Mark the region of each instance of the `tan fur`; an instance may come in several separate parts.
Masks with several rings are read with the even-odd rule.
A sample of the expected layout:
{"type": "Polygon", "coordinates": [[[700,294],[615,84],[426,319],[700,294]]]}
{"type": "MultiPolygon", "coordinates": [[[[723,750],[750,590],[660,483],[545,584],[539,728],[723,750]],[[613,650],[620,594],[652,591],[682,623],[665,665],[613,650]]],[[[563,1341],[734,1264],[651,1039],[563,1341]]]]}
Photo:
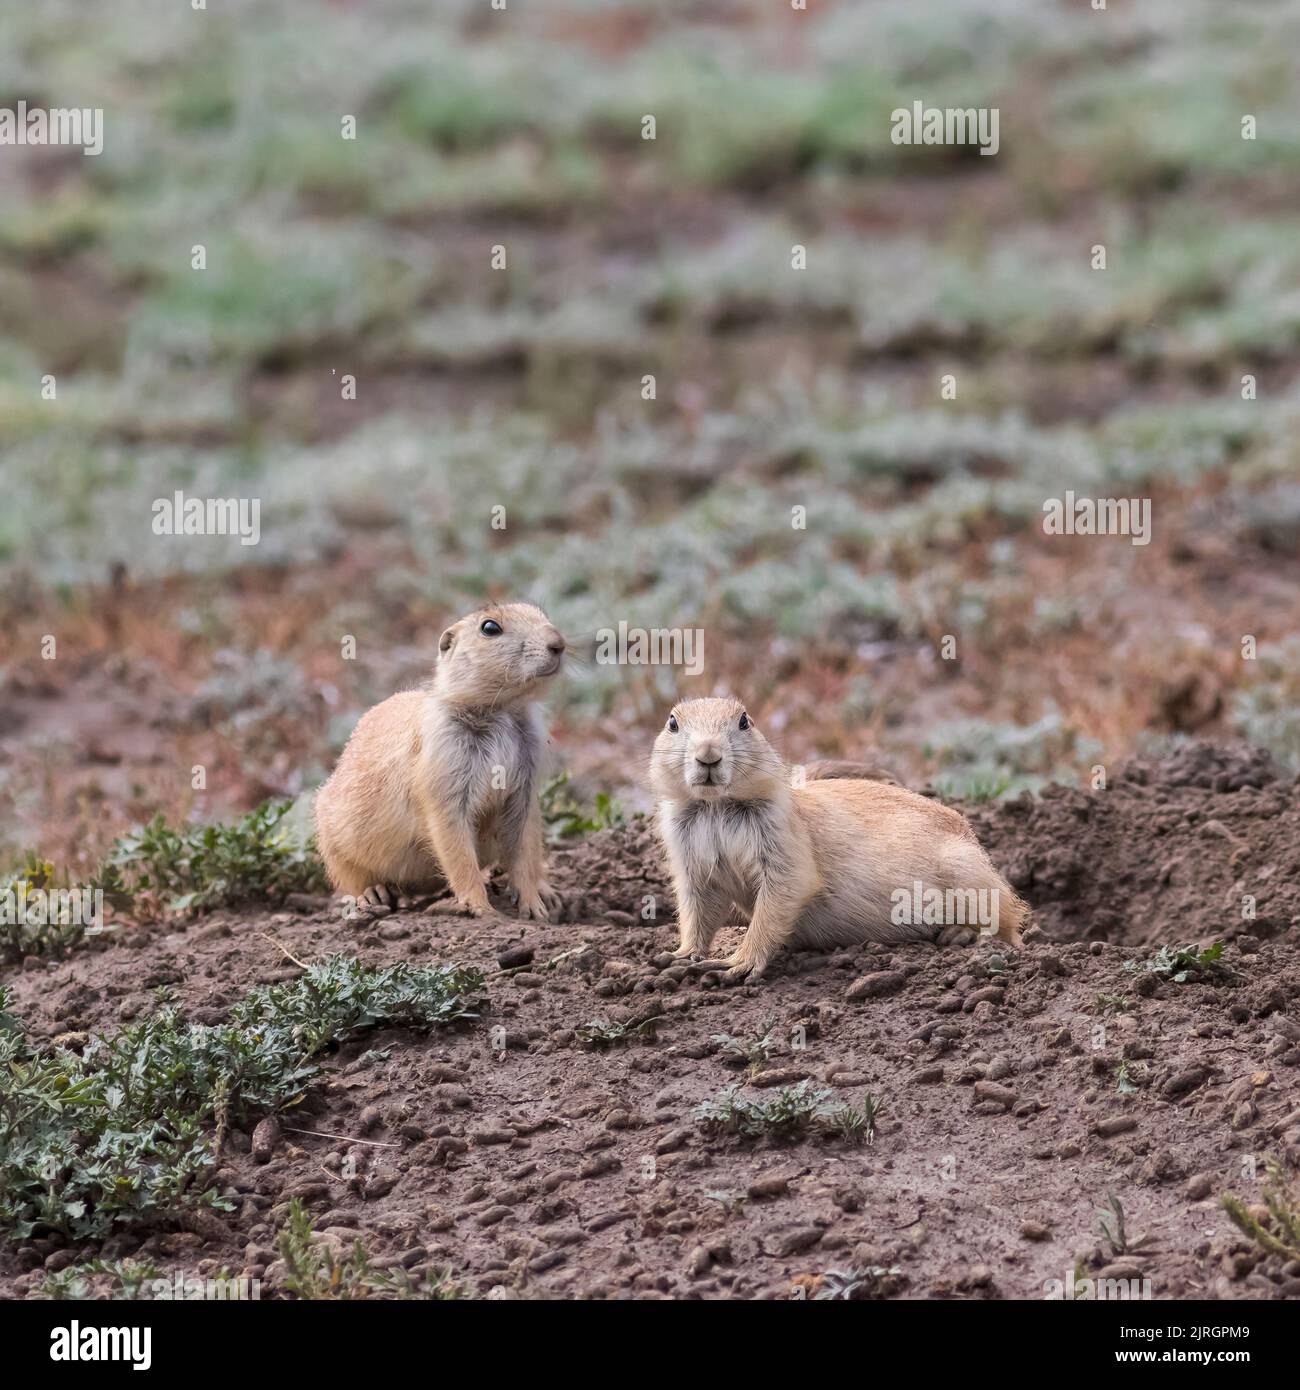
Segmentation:
{"type": "Polygon", "coordinates": [[[902,785],[891,772],[875,764],[868,764],[839,760],[823,760],[807,765],[804,773],[806,781],[837,779],[872,780],[897,785],[902,785]]]}
{"type": "Polygon", "coordinates": [[[678,705],[653,745],[650,779],[660,799],[659,820],[677,900],[681,941],[678,956],[705,956],[734,904],[750,919],[741,947],[724,964],[729,980],[760,977],[780,948],[795,945],[826,947],[874,941],[932,940],[952,932],[952,925],[893,920],[897,890],[983,891],[997,908],[996,934],[1010,944],[1018,944],[1026,907],[989,861],[961,813],[893,784],[847,776],[842,764],[833,776],[792,788],[789,770],[753,724],[742,730],[743,705],[730,698],[693,700],[678,705]]]}
{"type": "Polygon", "coordinates": [[[439,660],[433,680],[423,689],[393,695],[361,718],[316,802],[317,841],[335,890],[354,899],[392,888],[432,892],[449,884],[461,908],[474,915],[488,910],[485,873],[498,858],[505,868],[522,915],[545,919],[560,901],[546,881],[539,799],[539,775],[547,734],[537,696],[544,682],[558,671],[565,641],[541,610],[525,603],[486,607],[459,620],[441,635],[439,660]],[[485,636],[480,629],[488,619],[503,627],[501,635],[485,636]]]}

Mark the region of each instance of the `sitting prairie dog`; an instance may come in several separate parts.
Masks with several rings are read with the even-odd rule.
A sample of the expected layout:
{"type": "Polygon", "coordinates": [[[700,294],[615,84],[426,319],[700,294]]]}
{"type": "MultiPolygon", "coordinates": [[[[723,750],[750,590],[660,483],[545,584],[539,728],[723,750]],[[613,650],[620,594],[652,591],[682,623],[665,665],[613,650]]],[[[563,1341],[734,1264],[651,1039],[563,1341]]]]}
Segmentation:
{"type": "Polygon", "coordinates": [[[936,939],[944,932],[943,904],[960,902],[959,915],[981,902],[999,938],[1016,945],[1027,909],[988,859],[962,814],[894,784],[844,774],[849,765],[836,763],[830,777],[792,789],[790,771],[761,734],[741,703],[731,698],[707,698],[678,703],[655,741],[651,757],[651,783],[659,798],[659,823],[676,895],[681,940],[678,957],[705,956],[734,903],[750,918],[740,949],[724,962],[727,982],[760,977],[783,946],[813,947],[936,939]]]}
{"type": "Polygon", "coordinates": [[[388,909],[390,888],[429,891],[449,885],[461,910],[473,916],[489,911],[486,876],[495,861],[502,863],[522,916],[545,920],[561,903],[546,881],[538,780],[548,732],[537,697],[543,684],[559,671],[566,640],[539,608],[519,603],[487,607],[461,618],[441,634],[435,677],[424,688],[392,696],[362,716],[316,802],[317,841],[333,886],[368,914],[388,909]]]}

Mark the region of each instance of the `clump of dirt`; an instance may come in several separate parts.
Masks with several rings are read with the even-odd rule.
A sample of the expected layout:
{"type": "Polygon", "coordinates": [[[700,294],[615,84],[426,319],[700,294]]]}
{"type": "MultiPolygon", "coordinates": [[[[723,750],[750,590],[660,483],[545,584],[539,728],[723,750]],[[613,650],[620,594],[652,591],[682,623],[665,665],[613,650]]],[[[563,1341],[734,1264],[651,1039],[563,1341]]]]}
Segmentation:
{"type": "Polygon", "coordinates": [[[650,825],[641,819],[555,853],[552,878],[567,896],[566,921],[550,924],[403,911],[364,925],[345,922],[330,902],[299,895],[278,914],[215,913],[189,923],[133,927],[60,961],[11,971],[12,1009],[37,1038],[111,1029],[151,1008],[164,985],[189,1019],[217,1022],[254,983],[294,978],[304,962],[344,949],[367,962],[451,960],[486,970],[487,1012],[470,1028],[425,1038],[392,1028],[338,1050],[328,1075],[271,1135],[226,1134],[214,1179],[235,1209],[186,1229],[125,1232],[83,1247],[42,1236],[0,1252],[0,1295],[29,1295],[53,1272],[92,1257],[151,1259],[173,1276],[206,1277],[224,1268],[261,1280],[264,1298],[285,1292],[275,1237],[295,1196],[306,1204],[322,1241],[346,1251],[361,1238],[376,1269],[453,1275],[468,1296],[569,1298],[1044,1297],[1082,1277],[1147,1281],[1154,1298],[1300,1295],[1297,1268],[1247,1241],[1219,1205],[1225,1192],[1258,1206],[1271,1156],[1293,1175],[1300,1162],[1300,946],[1293,926],[1297,788],[1253,755],[1192,747],[1166,763],[1131,763],[1103,793],[1053,789],[1038,800],[980,807],[975,816],[989,851],[1032,901],[1041,929],[1021,950],[883,946],[786,956],[770,980],[731,989],[668,954],[676,943],[670,898],[650,825]],[[1150,970],[1150,943],[1236,935],[1212,967],[1150,970]],[[733,1085],[751,1115],[780,1112],[765,1134],[732,1134],[697,1111],[733,1085]],[[1243,883],[1262,903],[1254,923],[1235,920],[1227,899],[1243,883]],[[845,1104],[875,1125],[842,1125],[828,1117],[845,1104]],[[817,1123],[791,1123],[811,1093],[817,1123]]]}

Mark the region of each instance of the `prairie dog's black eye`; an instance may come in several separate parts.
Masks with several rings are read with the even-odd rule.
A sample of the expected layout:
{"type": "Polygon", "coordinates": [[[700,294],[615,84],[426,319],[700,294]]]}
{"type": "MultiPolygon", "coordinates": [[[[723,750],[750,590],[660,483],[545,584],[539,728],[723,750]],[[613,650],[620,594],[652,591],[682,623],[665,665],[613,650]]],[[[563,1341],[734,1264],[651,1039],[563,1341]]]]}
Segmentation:
{"type": "Polygon", "coordinates": [[[499,623],[491,619],[486,619],[481,623],[480,630],[483,635],[491,637],[502,635],[503,629],[499,623]]]}
{"type": "Polygon", "coordinates": [[[746,730],[751,727],[751,722],[747,714],[743,712],[740,717],[738,726],[740,730],[746,730]]]}
{"type": "Polygon", "coordinates": [[[669,732],[675,733],[679,732],[679,724],[675,715],[670,715],[666,725],[669,732]]]}

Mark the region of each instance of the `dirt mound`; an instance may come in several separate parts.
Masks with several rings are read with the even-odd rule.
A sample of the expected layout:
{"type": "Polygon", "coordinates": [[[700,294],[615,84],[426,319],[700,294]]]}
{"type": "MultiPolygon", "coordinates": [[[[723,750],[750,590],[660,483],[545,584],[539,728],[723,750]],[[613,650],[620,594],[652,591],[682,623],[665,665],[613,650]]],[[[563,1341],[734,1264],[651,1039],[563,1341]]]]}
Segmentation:
{"type": "Polygon", "coordinates": [[[227,1135],[214,1178],[235,1209],[189,1229],[128,1233],[76,1248],[46,1236],[0,1252],[0,1293],[21,1297],[76,1259],[142,1257],[190,1278],[226,1269],[262,1280],[264,1298],[284,1290],[275,1239],[293,1195],[304,1200],[323,1239],[345,1250],[363,1239],[377,1268],[453,1272],[467,1295],[618,1298],[1045,1297],[1075,1276],[1146,1281],[1154,1298],[1291,1296],[1300,1292],[1297,1268],[1248,1244],[1218,1205],[1224,1192],[1259,1202],[1268,1157],[1300,1167],[1300,947],[1287,924],[1298,844],[1294,785],[1251,756],[1194,748],[1165,764],[1132,763],[1100,794],[1064,790],[975,812],[985,842],[1033,903],[1044,932],[1017,952],[912,946],[786,956],[769,981],[728,990],[667,954],[675,943],[670,899],[648,822],[594,835],[556,855],[553,875],[575,920],[539,925],[497,915],[477,922],[405,911],[357,928],[323,900],[295,899],[295,910],[134,929],[58,962],[9,972],[14,1012],[38,1039],[78,1030],[111,1030],[156,1006],[153,990],[166,985],[187,1018],[214,1023],[255,983],[294,978],[301,962],[345,950],[368,962],[455,960],[487,971],[483,1020],[463,1030],[423,1038],[392,1028],[345,1047],[267,1153],[238,1129],[227,1135]],[[1238,933],[1216,965],[1175,978],[1137,945],[1075,940],[1102,932],[1130,942],[1238,933]],[[804,1082],[822,1112],[806,1125],[782,1126],[804,1082]],[[1243,883],[1262,904],[1255,922],[1236,922],[1228,900],[1243,883]],[[699,1109],[734,1085],[742,1108],[711,1124],[699,1109]],[[1113,1196],[1122,1205],[1127,1238],[1107,1239],[1098,1221],[1113,1196]],[[860,1116],[876,1105],[875,1135],[828,1112],[847,1103],[860,1116]]]}
{"type": "Polygon", "coordinates": [[[1192,743],[1167,760],[1137,759],[1124,764],[1106,790],[1090,792],[1054,785],[1033,797],[967,810],[989,852],[1034,909],[1035,920],[1050,938],[1066,940],[1086,939],[1139,944],[1155,941],[1189,941],[1247,933],[1262,940],[1300,923],[1300,780],[1279,773],[1264,750],[1192,743]]]}

